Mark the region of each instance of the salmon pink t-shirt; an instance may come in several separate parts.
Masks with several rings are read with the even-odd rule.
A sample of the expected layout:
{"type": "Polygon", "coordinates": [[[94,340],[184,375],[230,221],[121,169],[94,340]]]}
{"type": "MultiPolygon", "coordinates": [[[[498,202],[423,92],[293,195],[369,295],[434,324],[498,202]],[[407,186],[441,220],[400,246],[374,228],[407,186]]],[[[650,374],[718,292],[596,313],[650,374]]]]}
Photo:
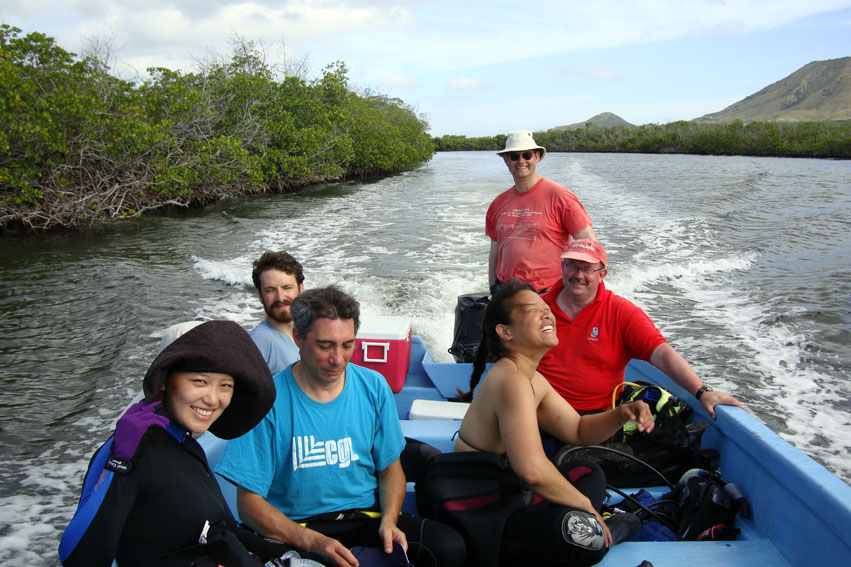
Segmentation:
{"type": "Polygon", "coordinates": [[[513,187],[497,196],[491,204],[486,214],[486,233],[499,247],[496,277],[504,283],[515,277],[529,283],[539,290],[549,289],[561,278],[560,255],[573,235],[592,224],[592,220],[577,197],[566,188],[545,178],[541,178],[529,191],[519,193],[513,187]]]}

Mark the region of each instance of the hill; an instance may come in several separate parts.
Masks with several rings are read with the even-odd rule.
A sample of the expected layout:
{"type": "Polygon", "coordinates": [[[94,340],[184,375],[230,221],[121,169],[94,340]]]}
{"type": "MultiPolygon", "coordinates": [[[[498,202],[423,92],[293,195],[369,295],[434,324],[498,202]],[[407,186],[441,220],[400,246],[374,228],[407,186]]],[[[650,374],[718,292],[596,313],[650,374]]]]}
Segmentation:
{"type": "Polygon", "coordinates": [[[618,126],[631,127],[633,125],[614,114],[610,112],[604,112],[584,121],[568,125],[554,127],[552,130],[573,130],[583,128],[590,123],[591,126],[600,127],[611,127],[618,126]]]}
{"type": "Polygon", "coordinates": [[[697,122],[731,122],[738,119],[747,122],[798,122],[809,121],[818,122],[851,121],[851,56],[837,59],[811,62],[785,78],[772,84],[719,112],[708,114],[694,120],[697,122]]]}

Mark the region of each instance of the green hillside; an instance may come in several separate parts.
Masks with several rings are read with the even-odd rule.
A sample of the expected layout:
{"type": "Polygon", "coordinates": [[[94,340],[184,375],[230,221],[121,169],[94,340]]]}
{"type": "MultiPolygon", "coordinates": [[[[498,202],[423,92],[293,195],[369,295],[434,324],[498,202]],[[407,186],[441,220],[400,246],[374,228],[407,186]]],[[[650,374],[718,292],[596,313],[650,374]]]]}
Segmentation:
{"type": "Polygon", "coordinates": [[[837,59],[811,62],[785,78],[772,84],[719,112],[708,114],[696,119],[697,122],[731,122],[738,119],[747,122],[828,122],[851,121],[851,56],[837,59]]]}
{"type": "Polygon", "coordinates": [[[552,130],[572,130],[586,127],[588,125],[595,127],[611,127],[620,126],[627,127],[634,126],[617,115],[610,112],[604,112],[584,121],[568,125],[554,127],[552,130]]]}

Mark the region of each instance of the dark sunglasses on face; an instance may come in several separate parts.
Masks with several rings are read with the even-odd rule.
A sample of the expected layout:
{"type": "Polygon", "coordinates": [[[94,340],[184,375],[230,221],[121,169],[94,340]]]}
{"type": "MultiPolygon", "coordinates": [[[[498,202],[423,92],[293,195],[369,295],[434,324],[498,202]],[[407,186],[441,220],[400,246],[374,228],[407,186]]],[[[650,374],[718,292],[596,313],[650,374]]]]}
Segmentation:
{"type": "Polygon", "coordinates": [[[523,159],[527,161],[531,160],[535,152],[531,151],[526,151],[522,153],[516,152],[510,152],[507,154],[510,161],[514,162],[521,158],[521,154],[523,159]]]}

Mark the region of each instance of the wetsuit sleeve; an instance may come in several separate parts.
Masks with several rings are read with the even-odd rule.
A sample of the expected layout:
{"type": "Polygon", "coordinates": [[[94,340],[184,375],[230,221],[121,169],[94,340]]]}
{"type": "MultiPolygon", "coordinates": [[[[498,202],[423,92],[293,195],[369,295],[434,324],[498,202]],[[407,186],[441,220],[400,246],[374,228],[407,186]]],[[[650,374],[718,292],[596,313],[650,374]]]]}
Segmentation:
{"type": "Polygon", "coordinates": [[[62,536],[59,548],[59,559],[65,567],[110,567],[115,557],[123,527],[136,499],[137,486],[131,475],[121,474],[105,469],[104,466],[109,458],[113,440],[111,438],[93,457],[85,478],[82,494],[75,514],[62,536]]]}

